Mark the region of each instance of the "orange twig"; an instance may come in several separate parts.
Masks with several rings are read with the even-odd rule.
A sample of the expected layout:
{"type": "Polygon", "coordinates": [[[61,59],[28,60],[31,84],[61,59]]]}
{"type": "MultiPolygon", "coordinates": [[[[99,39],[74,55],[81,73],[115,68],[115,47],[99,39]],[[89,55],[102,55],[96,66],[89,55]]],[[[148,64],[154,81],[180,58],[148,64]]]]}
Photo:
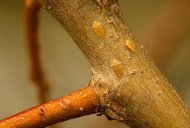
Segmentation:
{"type": "Polygon", "coordinates": [[[79,117],[86,115],[92,114],[96,112],[98,107],[98,100],[99,100],[97,96],[91,88],[87,87],[86,87],[71,94],[67,96],[63,97],[50,101],[46,103],[30,109],[0,121],[0,128],[10,128],[14,127],[19,128],[41,128],[60,122],[79,117]]]}
{"type": "Polygon", "coordinates": [[[40,60],[40,51],[38,39],[38,14],[40,10],[40,4],[36,1],[38,0],[24,0],[24,14],[25,30],[27,46],[28,50],[30,66],[30,78],[33,83],[37,86],[39,99],[40,103],[42,103],[48,100],[49,86],[46,80],[43,72],[42,67],[40,60]]]}

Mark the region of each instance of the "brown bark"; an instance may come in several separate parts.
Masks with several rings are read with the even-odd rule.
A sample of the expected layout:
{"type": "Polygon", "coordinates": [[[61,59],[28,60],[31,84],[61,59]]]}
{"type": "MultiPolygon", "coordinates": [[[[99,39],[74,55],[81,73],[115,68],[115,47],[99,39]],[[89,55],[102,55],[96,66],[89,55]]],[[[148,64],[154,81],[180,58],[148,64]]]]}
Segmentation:
{"type": "Polygon", "coordinates": [[[71,101],[72,105],[69,110],[61,109],[60,100],[56,100],[34,108],[17,115],[4,120],[0,122],[0,127],[9,126],[12,124],[21,127],[25,127],[29,125],[35,127],[40,125],[44,126],[69,119],[96,112],[96,108],[100,107],[100,111],[108,117],[108,119],[113,119],[124,122],[133,128],[190,128],[190,114],[188,109],[179,96],[159,71],[153,62],[146,53],[143,48],[133,36],[129,28],[123,20],[120,8],[116,0],[42,0],[42,6],[48,10],[66,29],[79,47],[83,52],[90,64],[93,72],[93,76],[90,81],[88,91],[84,91],[84,95],[88,94],[86,103],[84,96],[80,96],[80,92],[73,93],[73,94],[62,99],[65,101],[67,100],[71,101]],[[81,105],[90,109],[80,108],[81,105]],[[22,119],[23,115],[30,118],[23,118],[22,119]],[[27,120],[31,118],[38,120],[27,120]],[[84,109],[84,113],[80,111],[84,109]],[[99,102],[94,104],[94,101],[99,102]],[[46,118],[44,119],[44,114],[46,118]]]}
{"type": "Polygon", "coordinates": [[[47,0],[43,2],[43,6],[64,26],[78,46],[83,52],[90,64],[93,70],[94,76],[91,82],[98,95],[101,96],[101,106],[103,107],[105,114],[111,118],[124,121],[133,128],[140,127],[145,128],[149,127],[154,128],[185,128],[190,127],[190,116],[187,108],[178,95],[156,67],[150,58],[146,55],[144,50],[141,45],[136,41],[125,22],[123,21],[120,8],[116,0],[97,1],[87,0],[71,0],[67,1],[57,0],[47,0]],[[128,113],[128,117],[126,119],[126,112],[128,113]]]}

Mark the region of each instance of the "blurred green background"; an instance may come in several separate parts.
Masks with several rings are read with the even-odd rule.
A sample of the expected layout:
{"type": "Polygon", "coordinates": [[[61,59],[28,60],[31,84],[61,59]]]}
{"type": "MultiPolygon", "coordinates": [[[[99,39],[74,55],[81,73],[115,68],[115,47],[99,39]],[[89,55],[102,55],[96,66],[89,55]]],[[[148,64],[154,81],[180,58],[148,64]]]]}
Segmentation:
{"type": "MultiPolygon", "coordinates": [[[[37,104],[35,88],[32,85],[28,79],[28,63],[23,33],[23,0],[0,0],[0,99],[1,103],[0,108],[0,119],[1,119],[14,114],[31,107],[37,104]]],[[[43,10],[40,15],[41,15],[40,29],[41,55],[42,60],[45,70],[45,72],[51,85],[52,93],[52,99],[65,95],[85,85],[88,81],[91,75],[90,68],[86,59],[67,33],[55,19],[45,11],[43,10]]],[[[132,30],[136,34],[137,39],[141,40],[144,32],[145,32],[167,1],[168,0],[120,0],[124,16],[132,30]]],[[[164,70],[161,70],[164,74],[180,94],[187,104],[190,104],[190,51],[190,32],[188,32],[182,41],[184,43],[173,57],[164,70]]],[[[107,127],[111,128],[118,127],[127,127],[124,125],[113,121],[109,121],[104,117],[97,117],[95,114],[90,116],[68,121],[61,124],[66,128],[80,127],[87,128],[89,127],[94,128],[102,128],[107,127]]]]}

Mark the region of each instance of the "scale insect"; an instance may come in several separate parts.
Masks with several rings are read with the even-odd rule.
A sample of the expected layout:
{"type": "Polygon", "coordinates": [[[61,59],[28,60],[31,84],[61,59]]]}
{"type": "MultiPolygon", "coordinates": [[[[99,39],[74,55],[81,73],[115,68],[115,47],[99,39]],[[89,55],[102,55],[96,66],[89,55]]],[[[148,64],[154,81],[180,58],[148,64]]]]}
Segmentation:
{"type": "Polygon", "coordinates": [[[136,46],[133,41],[129,40],[126,40],[126,45],[129,50],[135,53],[136,51],[136,46]]]}
{"type": "Polygon", "coordinates": [[[92,25],[92,27],[94,30],[96,34],[99,38],[102,38],[105,34],[105,33],[104,29],[102,25],[99,21],[95,20],[92,25]]]}
{"type": "Polygon", "coordinates": [[[117,77],[122,77],[124,72],[123,73],[123,68],[121,62],[116,59],[113,59],[111,62],[111,66],[114,72],[117,77]]]}

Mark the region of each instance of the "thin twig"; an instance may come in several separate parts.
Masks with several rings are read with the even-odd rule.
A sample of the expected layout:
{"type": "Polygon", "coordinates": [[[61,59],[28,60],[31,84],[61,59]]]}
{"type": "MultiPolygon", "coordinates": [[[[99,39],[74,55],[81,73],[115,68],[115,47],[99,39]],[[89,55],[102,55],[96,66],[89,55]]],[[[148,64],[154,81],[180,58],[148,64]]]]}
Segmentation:
{"type": "Polygon", "coordinates": [[[42,103],[46,101],[48,101],[49,93],[49,85],[45,77],[43,70],[42,65],[40,61],[40,51],[38,39],[38,14],[40,10],[41,7],[39,3],[35,0],[25,0],[24,3],[24,16],[26,41],[27,45],[27,50],[29,55],[30,71],[30,78],[32,82],[36,85],[38,92],[39,102],[42,103]]]}
{"type": "Polygon", "coordinates": [[[19,128],[39,128],[44,127],[60,122],[90,114],[96,113],[98,106],[98,100],[99,100],[97,96],[90,87],[87,87],[80,90],[74,92],[67,96],[63,97],[50,101],[46,103],[30,109],[0,121],[0,128],[10,128],[14,127],[19,128]]]}

